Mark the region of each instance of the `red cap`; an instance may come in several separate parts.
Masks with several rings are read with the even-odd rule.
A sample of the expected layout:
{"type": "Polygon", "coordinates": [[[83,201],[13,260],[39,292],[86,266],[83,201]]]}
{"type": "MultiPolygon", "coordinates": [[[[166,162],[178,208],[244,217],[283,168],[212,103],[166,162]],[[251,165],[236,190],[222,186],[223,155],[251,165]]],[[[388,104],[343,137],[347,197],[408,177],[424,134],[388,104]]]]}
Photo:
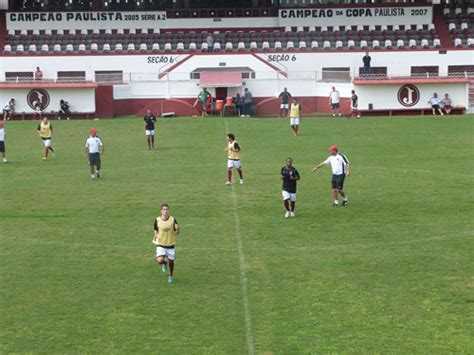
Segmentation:
{"type": "Polygon", "coordinates": [[[334,145],[330,147],[329,146],[328,151],[338,151],[338,149],[336,145],[334,145]]]}
{"type": "Polygon", "coordinates": [[[96,133],[97,131],[97,129],[95,128],[90,128],[90,133],[96,133]]]}

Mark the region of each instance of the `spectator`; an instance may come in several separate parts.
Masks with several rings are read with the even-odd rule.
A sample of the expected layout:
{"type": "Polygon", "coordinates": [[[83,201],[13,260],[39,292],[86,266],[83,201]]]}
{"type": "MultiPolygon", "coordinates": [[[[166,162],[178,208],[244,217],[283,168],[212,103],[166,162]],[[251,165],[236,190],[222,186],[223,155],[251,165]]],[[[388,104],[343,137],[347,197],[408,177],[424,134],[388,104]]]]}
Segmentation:
{"type": "Polygon", "coordinates": [[[243,115],[240,116],[243,117],[250,117],[251,109],[253,101],[251,92],[247,89],[249,88],[245,88],[243,96],[243,115]]]}
{"type": "Polygon", "coordinates": [[[436,115],[436,111],[438,111],[442,117],[444,115],[440,107],[441,101],[437,94],[438,93],[433,93],[433,95],[428,102],[429,103],[431,104],[432,110],[433,115],[436,115]]]}
{"type": "Polygon", "coordinates": [[[62,99],[60,101],[60,109],[58,112],[58,119],[64,118],[65,116],[68,121],[70,118],[70,114],[71,114],[70,110],[70,106],[68,102],[62,99]]]}
{"type": "Polygon", "coordinates": [[[14,99],[12,98],[8,103],[8,104],[4,106],[3,111],[3,120],[10,120],[15,112],[15,110],[16,104],[14,99]]]}
{"type": "Polygon", "coordinates": [[[236,110],[238,116],[240,116],[242,111],[243,111],[243,100],[241,95],[239,94],[241,93],[237,93],[234,99],[234,103],[236,110]]]}
{"type": "Polygon", "coordinates": [[[363,62],[363,70],[365,75],[367,75],[371,74],[371,58],[368,51],[367,51],[364,57],[362,58],[363,62]]]}
{"type": "Polygon", "coordinates": [[[450,97],[449,96],[446,92],[445,97],[442,101],[444,112],[449,115],[452,110],[452,102],[450,97]]]}
{"type": "Polygon", "coordinates": [[[42,80],[43,78],[43,72],[39,69],[41,68],[37,67],[35,72],[34,73],[34,79],[37,80],[42,80]]]}
{"type": "Polygon", "coordinates": [[[208,46],[208,52],[213,52],[214,48],[214,40],[211,34],[208,34],[207,39],[206,37],[206,41],[208,46]]]}
{"type": "Polygon", "coordinates": [[[289,106],[289,102],[292,97],[292,95],[288,92],[286,86],[283,91],[279,94],[280,102],[280,117],[286,117],[288,114],[289,106]]]}
{"type": "Polygon", "coordinates": [[[337,89],[333,86],[329,96],[329,103],[331,107],[333,117],[336,117],[336,113],[339,115],[337,116],[341,116],[340,107],[340,93],[336,90],[337,89]]]}

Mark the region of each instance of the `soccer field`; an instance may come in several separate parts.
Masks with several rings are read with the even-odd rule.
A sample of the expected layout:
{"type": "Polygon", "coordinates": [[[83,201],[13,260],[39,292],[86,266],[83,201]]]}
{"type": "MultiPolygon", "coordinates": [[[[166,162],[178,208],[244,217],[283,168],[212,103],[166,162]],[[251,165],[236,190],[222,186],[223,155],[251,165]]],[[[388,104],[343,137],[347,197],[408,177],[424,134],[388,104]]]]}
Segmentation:
{"type": "Polygon", "coordinates": [[[42,143],[35,133],[37,122],[6,122],[8,164],[0,165],[0,207],[1,279],[0,352],[86,352],[235,353],[421,353],[474,352],[473,178],[474,174],[474,116],[367,118],[359,120],[303,119],[297,139],[290,133],[287,119],[218,118],[173,118],[157,120],[157,150],[147,150],[142,119],[133,117],[95,121],[53,121],[55,155],[42,162],[42,143]],[[154,260],[153,223],[163,201],[170,203],[170,212],[180,223],[174,284],[170,285],[154,260]],[[332,208],[329,166],[313,174],[310,169],[328,156],[327,148],[335,143],[351,162],[351,175],[344,184],[351,203],[346,207],[332,208]],[[280,169],[289,155],[301,174],[295,218],[285,219],[281,198],[280,169]],[[82,148],[90,127],[96,127],[105,144],[101,179],[92,182],[82,148]],[[226,186],[226,132],[234,133],[242,148],[242,163],[246,184],[226,186]]]}

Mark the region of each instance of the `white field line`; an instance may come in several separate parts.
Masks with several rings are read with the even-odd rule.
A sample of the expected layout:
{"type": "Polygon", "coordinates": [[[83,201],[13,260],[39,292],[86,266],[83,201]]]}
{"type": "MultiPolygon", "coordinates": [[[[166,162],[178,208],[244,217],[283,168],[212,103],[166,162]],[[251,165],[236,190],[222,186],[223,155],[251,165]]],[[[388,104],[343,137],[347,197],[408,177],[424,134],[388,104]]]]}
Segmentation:
{"type": "MultiPolygon", "coordinates": [[[[238,212],[238,206],[236,193],[233,184],[231,187],[231,195],[233,203],[235,227],[235,231],[237,247],[239,258],[240,276],[240,280],[243,300],[246,334],[248,354],[253,355],[254,353],[254,347],[252,331],[252,327],[249,303],[248,292],[248,284],[245,269],[245,257],[244,253],[240,228],[240,218],[238,212]]],[[[224,120],[226,133],[228,133],[228,124],[226,119],[224,120]]]]}

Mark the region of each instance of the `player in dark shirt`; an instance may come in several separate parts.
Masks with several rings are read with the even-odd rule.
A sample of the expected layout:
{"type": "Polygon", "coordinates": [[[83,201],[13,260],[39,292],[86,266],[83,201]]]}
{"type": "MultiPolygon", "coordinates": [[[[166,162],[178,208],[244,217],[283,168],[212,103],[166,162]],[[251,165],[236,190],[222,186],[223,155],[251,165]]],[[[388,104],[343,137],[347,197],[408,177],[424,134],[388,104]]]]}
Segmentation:
{"type": "Polygon", "coordinates": [[[288,92],[286,86],[283,91],[279,94],[280,102],[280,117],[286,117],[288,114],[290,100],[292,97],[292,95],[288,92]]]}
{"type": "Polygon", "coordinates": [[[297,185],[297,181],[300,180],[300,175],[296,168],[292,165],[293,163],[292,158],[287,158],[286,165],[282,167],[281,171],[282,189],[282,193],[284,205],[285,209],[286,209],[285,218],[291,217],[295,217],[296,192],[297,185]]]}
{"type": "Polygon", "coordinates": [[[147,113],[144,117],[145,131],[147,139],[148,149],[154,149],[155,147],[154,137],[155,135],[155,122],[157,121],[156,117],[152,114],[150,108],[149,110],[148,108],[147,113]]]}
{"type": "Polygon", "coordinates": [[[351,99],[351,113],[349,118],[354,118],[352,117],[360,118],[360,113],[358,109],[358,97],[354,90],[352,90],[351,93],[352,94],[351,99]]]}

